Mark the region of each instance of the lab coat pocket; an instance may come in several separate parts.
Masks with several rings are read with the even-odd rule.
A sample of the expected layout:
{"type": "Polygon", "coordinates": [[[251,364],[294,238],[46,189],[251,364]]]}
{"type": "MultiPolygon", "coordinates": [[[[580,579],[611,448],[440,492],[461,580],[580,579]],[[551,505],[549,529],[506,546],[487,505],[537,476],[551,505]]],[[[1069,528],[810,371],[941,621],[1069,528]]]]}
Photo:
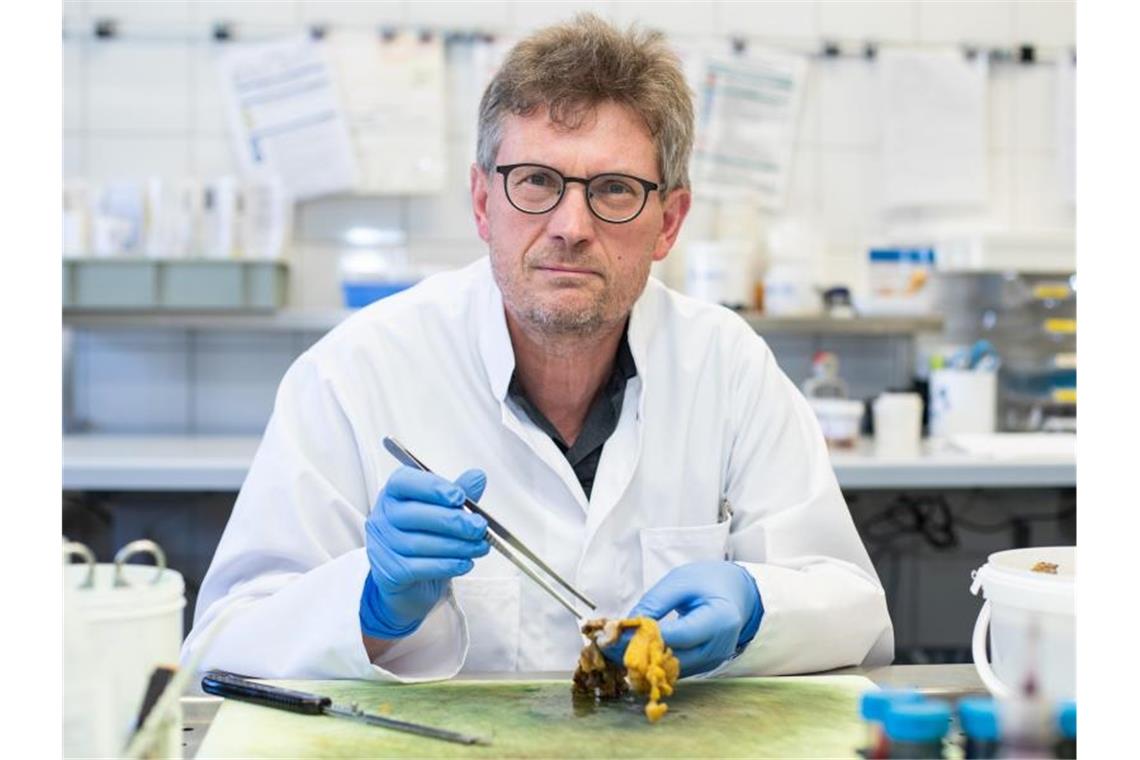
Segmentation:
{"type": "Polygon", "coordinates": [[[517,665],[520,635],[520,585],[518,576],[484,577],[463,576],[452,579],[452,589],[457,602],[465,616],[469,633],[469,651],[461,670],[470,671],[515,670],[517,665]]]}
{"type": "Polygon", "coordinates": [[[728,558],[728,541],[731,523],[727,520],[713,524],[698,526],[644,528],[640,530],[643,582],[645,589],[649,589],[671,569],[690,562],[708,560],[724,560],[728,558]]]}

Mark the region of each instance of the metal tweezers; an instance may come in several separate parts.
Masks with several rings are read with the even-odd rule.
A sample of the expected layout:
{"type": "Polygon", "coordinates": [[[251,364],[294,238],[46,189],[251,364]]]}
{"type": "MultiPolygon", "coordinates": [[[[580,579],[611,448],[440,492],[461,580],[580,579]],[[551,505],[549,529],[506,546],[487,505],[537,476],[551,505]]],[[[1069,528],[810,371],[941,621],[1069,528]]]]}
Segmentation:
{"type": "MultiPolygon", "coordinates": [[[[487,539],[490,545],[535,582],[579,620],[586,619],[573,604],[542,578],[533,568],[529,567],[519,554],[527,558],[542,571],[578,599],[588,606],[591,611],[596,610],[596,605],[563,579],[483,508],[468,497],[462,505],[469,511],[483,517],[488,522],[487,539]]],[[[426,465],[392,437],[385,437],[383,441],[384,447],[398,460],[405,465],[429,473],[433,472],[426,465]]]]}

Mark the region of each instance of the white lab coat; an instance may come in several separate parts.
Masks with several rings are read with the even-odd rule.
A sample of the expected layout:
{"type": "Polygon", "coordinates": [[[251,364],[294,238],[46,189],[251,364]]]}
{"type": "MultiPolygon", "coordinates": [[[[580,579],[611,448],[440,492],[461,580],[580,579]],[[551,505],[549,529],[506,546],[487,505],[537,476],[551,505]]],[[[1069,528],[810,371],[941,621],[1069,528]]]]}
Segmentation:
{"type": "Polygon", "coordinates": [[[396,463],[380,442],[392,434],[436,471],[452,479],[470,466],[485,470],[488,483],[480,504],[609,615],[623,615],[668,569],[690,561],[731,558],[755,576],[765,613],[752,644],[715,674],[751,675],[800,673],[858,664],[887,664],[893,657],[893,637],[884,592],[842,498],[817,421],[760,336],[730,310],[686,298],[651,278],[631,313],[627,338],[639,373],[627,383],[619,424],[603,448],[590,500],[554,442],[506,397],[514,359],[499,292],[486,257],[463,269],[430,277],[414,288],[360,310],[298,358],[280,383],[275,408],[200,592],[194,626],[182,650],[186,662],[223,613],[232,609],[198,665],[266,677],[393,679],[411,681],[450,677],[461,670],[573,670],[582,642],[573,617],[496,552],[477,560],[473,571],[457,580],[418,630],[371,663],[364,651],[358,617],[359,599],[369,566],[364,547],[364,521],[396,463]],[[717,521],[723,496],[734,508],[731,520],[717,521]]]}

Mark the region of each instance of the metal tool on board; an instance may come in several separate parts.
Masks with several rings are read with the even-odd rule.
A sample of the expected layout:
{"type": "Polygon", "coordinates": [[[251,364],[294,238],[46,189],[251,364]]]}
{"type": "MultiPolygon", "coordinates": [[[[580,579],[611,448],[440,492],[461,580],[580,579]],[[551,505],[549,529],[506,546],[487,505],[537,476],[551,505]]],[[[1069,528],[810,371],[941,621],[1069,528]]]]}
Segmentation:
{"type": "Polygon", "coordinates": [[[253,681],[233,673],[215,669],[207,672],[202,679],[202,689],[207,693],[307,715],[326,715],[354,720],[376,726],[466,745],[490,745],[489,740],[427,725],[409,722],[363,711],[356,703],[345,705],[336,704],[328,697],[274,686],[253,681]]]}
{"type": "MultiPolygon", "coordinates": [[[[561,577],[483,508],[468,497],[463,506],[468,510],[483,517],[488,522],[487,539],[492,548],[499,552],[535,582],[579,620],[586,620],[585,616],[576,609],[573,604],[548,583],[518,555],[523,555],[547,575],[589,607],[592,612],[597,606],[561,577]]],[[[392,437],[385,437],[383,441],[385,448],[399,461],[404,465],[430,473],[433,472],[426,465],[392,437]]]]}

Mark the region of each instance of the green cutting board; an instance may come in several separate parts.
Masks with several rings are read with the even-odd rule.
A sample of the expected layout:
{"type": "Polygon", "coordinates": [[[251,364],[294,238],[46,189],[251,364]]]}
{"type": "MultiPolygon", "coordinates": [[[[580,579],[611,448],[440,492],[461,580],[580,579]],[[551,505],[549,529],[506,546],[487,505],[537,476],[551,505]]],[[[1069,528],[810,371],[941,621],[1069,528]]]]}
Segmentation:
{"type": "Polygon", "coordinates": [[[668,702],[669,711],[656,725],[644,718],[642,699],[601,703],[572,697],[570,681],[491,681],[459,680],[410,685],[354,681],[273,681],[278,685],[328,696],[338,703],[357,702],[362,709],[488,738],[491,746],[464,746],[383,729],[333,717],[300,715],[230,700],[222,705],[199,751],[198,758],[242,758],[455,757],[484,758],[579,757],[853,757],[865,734],[858,713],[858,696],[875,685],[861,676],[823,676],[815,677],[745,678],[682,681],[668,702]]]}

